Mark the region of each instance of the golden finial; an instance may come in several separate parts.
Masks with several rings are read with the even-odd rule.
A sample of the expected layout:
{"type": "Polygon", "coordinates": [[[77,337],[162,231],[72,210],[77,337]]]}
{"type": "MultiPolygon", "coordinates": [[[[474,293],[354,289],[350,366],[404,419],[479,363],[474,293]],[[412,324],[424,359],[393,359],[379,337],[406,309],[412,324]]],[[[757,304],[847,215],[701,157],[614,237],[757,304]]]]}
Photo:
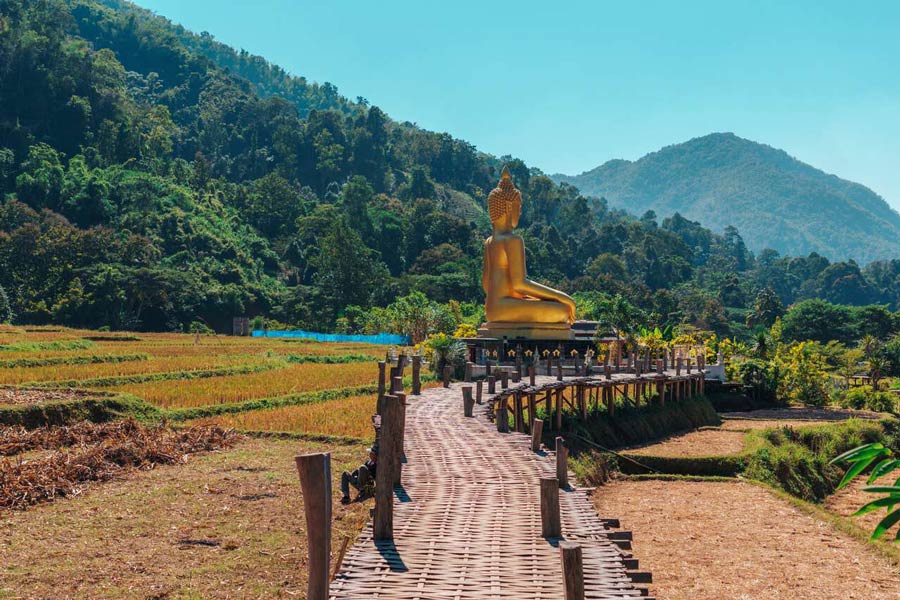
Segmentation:
{"type": "Polygon", "coordinates": [[[508,165],[504,165],[501,172],[501,180],[506,179],[511,179],[511,175],[508,168],[508,165]]]}

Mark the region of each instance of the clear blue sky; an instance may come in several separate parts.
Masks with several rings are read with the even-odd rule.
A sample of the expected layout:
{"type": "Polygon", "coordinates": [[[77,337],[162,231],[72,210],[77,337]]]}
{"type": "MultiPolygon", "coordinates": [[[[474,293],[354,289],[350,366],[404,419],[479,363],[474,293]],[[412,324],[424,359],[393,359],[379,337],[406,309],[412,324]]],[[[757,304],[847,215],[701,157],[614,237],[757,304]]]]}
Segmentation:
{"type": "Polygon", "coordinates": [[[334,83],[347,97],[363,96],[395,118],[458,136],[495,155],[512,154],[547,172],[579,173],[612,158],[634,159],[664,146],[716,131],[727,131],[778,147],[822,170],[866,184],[900,210],[900,2],[767,1],[515,2],[446,2],[315,0],[137,0],[141,4],[193,30],[211,32],[218,40],[259,55],[309,80],[334,83]]]}

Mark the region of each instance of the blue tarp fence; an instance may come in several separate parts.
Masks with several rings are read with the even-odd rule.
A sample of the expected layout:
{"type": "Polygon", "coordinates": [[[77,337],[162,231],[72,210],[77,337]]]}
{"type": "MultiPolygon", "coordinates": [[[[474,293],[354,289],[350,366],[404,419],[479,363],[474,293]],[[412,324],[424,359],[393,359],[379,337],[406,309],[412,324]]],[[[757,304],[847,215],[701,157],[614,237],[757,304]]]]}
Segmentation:
{"type": "Polygon", "coordinates": [[[252,330],[252,337],[297,338],[303,338],[323,342],[355,342],[390,345],[407,346],[412,344],[409,336],[381,333],[374,335],[355,335],[333,334],[296,330],[252,330]]]}

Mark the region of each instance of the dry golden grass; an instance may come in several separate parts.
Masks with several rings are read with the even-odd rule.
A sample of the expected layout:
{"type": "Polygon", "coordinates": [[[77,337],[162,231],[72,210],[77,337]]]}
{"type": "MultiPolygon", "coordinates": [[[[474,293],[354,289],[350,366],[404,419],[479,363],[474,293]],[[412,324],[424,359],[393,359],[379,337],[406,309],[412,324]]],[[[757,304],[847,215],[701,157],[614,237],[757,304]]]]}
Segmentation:
{"type": "Polygon", "coordinates": [[[219,425],[225,428],[233,428],[244,431],[290,432],[314,433],[328,435],[359,438],[368,440],[375,438],[371,417],[376,411],[376,395],[370,394],[310,404],[254,411],[232,415],[224,415],[190,421],[189,425],[219,425]]]}
{"type": "Polygon", "coordinates": [[[185,408],[237,402],[254,399],[335,388],[372,384],[376,383],[378,371],[374,363],[321,364],[296,364],[285,368],[258,373],[191,380],[175,380],[151,382],[106,388],[133,394],[163,408],[185,408]]]}
{"type": "Polygon", "coordinates": [[[262,364],[272,362],[282,362],[278,359],[261,356],[233,355],[201,355],[195,356],[154,357],[147,360],[112,363],[104,363],[77,365],[56,365],[40,367],[0,369],[0,384],[19,384],[29,382],[84,380],[100,377],[122,376],[163,372],[203,370],[207,369],[262,364]]]}

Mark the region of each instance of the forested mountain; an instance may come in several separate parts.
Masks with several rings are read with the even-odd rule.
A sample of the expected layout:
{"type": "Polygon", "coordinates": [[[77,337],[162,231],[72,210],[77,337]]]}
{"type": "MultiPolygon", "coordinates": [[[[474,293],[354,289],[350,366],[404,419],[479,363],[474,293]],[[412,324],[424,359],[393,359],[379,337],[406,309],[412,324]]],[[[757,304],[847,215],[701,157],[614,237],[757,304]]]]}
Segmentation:
{"type": "Polygon", "coordinates": [[[853,261],[833,263],[816,254],[792,259],[770,251],[752,254],[734,227],[717,234],[677,214],[635,216],[589,198],[513,158],[488,156],[464,141],[393,120],[375,106],[341,97],[333,85],[308,83],[256,57],[224,47],[207,34],[197,35],[121,0],[0,0],[0,289],[17,321],[142,329],[183,329],[198,321],[226,331],[234,315],[263,315],[310,329],[360,331],[390,327],[372,310],[419,291],[453,313],[477,322],[483,296],[480,279],[482,242],[491,229],[484,208],[486,193],[496,185],[501,164],[508,164],[525,200],[520,228],[526,241],[531,276],[581,296],[584,316],[592,316],[591,300],[620,297],[646,312],[647,324],[686,323],[720,332],[741,332],[761,309],[767,315],[798,299],[817,297],[848,304],[884,303],[895,307],[900,296],[900,261],[874,263],[863,269],[853,261]]]}
{"type": "Polygon", "coordinates": [[[716,133],[664,148],[635,161],[613,160],[577,176],[554,175],[554,179],[575,185],[584,193],[605,197],[612,206],[639,213],[650,209],[662,214],[680,213],[719,232],[730,224],[741,231],[749,247],[757,251],[767,248],[790,254],[819,253],[833,259],[853,259],[867,261],[900,257],[900,216],[882,198],[866,187],[825,173],[795,159],[783,151],[726,133],[716,133]]]}

